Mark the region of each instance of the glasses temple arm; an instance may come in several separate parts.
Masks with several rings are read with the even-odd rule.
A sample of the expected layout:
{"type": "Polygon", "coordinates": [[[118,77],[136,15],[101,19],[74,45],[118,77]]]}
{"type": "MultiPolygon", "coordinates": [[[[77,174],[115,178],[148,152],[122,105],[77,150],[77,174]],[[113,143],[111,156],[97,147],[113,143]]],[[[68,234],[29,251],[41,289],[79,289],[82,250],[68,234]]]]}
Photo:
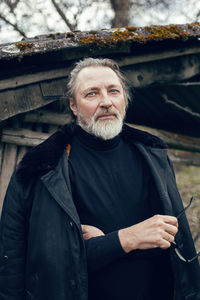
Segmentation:
{"type": "Polygon", "coordinates": [[[178,214],[177,219],[189,208],[192,203],[194,199],[194,197],[192,196],[188,205],[178,214]]]}

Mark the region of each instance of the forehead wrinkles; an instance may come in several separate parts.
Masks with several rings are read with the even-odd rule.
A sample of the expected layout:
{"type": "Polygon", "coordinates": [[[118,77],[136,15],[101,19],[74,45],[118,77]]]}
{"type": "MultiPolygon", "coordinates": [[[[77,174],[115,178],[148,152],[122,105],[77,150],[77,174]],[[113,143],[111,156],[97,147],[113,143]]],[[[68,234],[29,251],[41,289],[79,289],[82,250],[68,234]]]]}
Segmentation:
{"type": "Polygon", "coordinates": [[[111,69],[107,67],[96,67],[90,66],[92,67],[87,67],[81,70],[78,74],[76,78],[74,86],[75,86],[75,94],[80,87],[80,84],[83,84],[83,90],[93,88],[98,88],[104,86],[108,87],[109,86],[118,86],[122,88],[123,90],[123,86],[120,79],[115,72],[111,69]],[[91,71],[90,72],[89,68],[94,70],[94,75],[91,69],[91,71]],[[98,71],[99,68],[99,73],[98,71]]]}

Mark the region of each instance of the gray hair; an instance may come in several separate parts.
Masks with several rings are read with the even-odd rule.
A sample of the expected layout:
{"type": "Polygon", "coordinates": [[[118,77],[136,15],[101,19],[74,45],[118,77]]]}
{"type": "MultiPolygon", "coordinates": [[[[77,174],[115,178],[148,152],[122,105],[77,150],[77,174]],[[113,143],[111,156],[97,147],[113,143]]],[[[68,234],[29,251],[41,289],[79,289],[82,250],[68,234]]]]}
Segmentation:
{"type": "Polygon", "coordinates": [[[85,68],[88,67],[107,67],[111,69],[115,72],[119,79],[123,89],[126,106],[127,106],[130,101],[130,95],[129,91],[128,82],[127,80],[121,72],[117,63],[113,60],[105,58],[86,58],[76,63],[70,74],[70,76],[69,80],[67,84],[67,97],[73,99],[74,103],[76,102],[75,95],[77,88],[77,77],[80,71],[85,68]]]}

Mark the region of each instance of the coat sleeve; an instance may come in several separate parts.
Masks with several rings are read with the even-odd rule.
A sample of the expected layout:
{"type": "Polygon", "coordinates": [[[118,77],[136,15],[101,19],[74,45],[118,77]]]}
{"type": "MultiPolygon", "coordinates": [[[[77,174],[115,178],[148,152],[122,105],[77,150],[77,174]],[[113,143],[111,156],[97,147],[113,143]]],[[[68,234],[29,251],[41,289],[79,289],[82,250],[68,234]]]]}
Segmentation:
{"type": "Polygon", "coordinates": [[[24,200],[20,191],[19,185],[16,184],[15,176],[13,176],[8,187],[3,207],[2,212],[0,223],[0,300],[25,300],[25,272],[26,250],[26,240],[25,217],[24,200]]]}
{"type": "Polygon", "coordinates": [[[87,257],[88,269],[91,271],[96,271],[101,268],[113,262],[121,257],[125,256],[126,254],[121,245],[119,239],[118,235],[118,231],[114,231],[112,232],[107,234],[103,236],[94,237],[87,240],[85,240],[85,242],[87,257]]]}

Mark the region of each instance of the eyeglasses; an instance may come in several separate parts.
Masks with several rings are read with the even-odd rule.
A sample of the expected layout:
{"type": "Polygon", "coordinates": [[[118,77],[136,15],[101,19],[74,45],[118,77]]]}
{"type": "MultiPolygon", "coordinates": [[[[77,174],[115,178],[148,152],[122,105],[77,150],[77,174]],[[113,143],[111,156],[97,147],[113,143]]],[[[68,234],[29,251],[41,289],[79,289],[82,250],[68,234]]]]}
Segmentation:
{"type": "MultiPolygon", "coordinates": [[[[177,255],[183,262],[188,263],[192,262],[193,261],[199,257],[200,256],[200,252],[199,252],[193,257],[189,259],[187,259],[183,257],[177,244],[175,243],[177,242],[172,242],[171,245],[172,249],[173,248],[177,255]]],[[[178,214],[177,219],[179,219],[186,211],[191,205],[194,199],[194,197],[191,197],[189,204],[178,214]]],[[[196,241],[199,238],[200,234],[197,234],[197,235],[194,240],[196,241]]]]}

